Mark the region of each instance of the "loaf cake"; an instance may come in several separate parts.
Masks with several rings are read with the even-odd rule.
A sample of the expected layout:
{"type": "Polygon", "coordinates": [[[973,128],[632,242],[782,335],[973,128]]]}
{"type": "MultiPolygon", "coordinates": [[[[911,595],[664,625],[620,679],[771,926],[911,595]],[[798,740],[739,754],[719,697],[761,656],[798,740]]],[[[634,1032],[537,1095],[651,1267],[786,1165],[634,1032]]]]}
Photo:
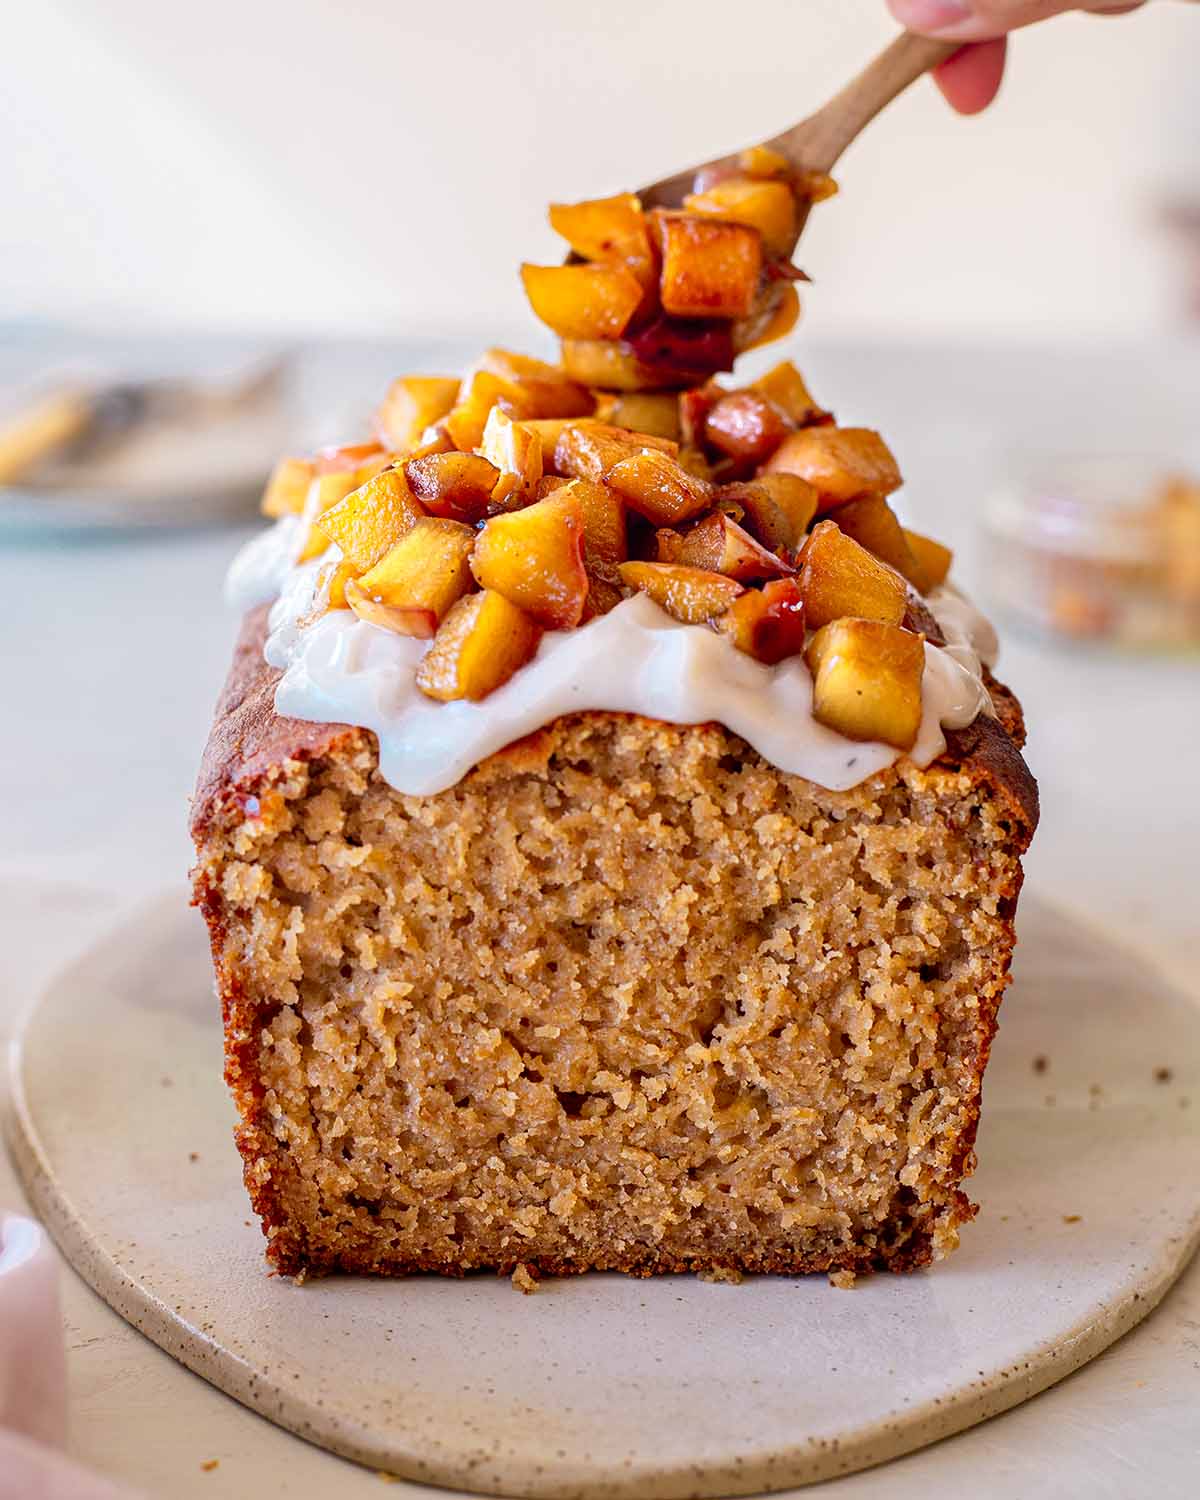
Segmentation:
{"type": "Polygon", "coordinates": [[[652,231],[635,200],[604,200],[557,213],[578,253],[616,244],[622,258],[560,268],[618,272],[593,283],[525,275],[536,307],[575,348],[556,366],[493,350],[463,380],[413,376],[396,382],[378,415],[375,441],[282,463],[265,497],[276,526],[234,569],[245,618],[192,803],[195,897],[210,931],[246,1185],[279,1272],[570,1274],[595,1269],[638,1274],[911,1270],[945,1254],[975,1209],[966,1196],[986,1065],[1012,955],[1022,856],[1038,818],[1018,702],[989,673],[987,629],[946,579],[949,552],[900,525],[888,501],[901,475],[878,433],[838,426],[786,362],[743,388],[720,385],[704,363],[778,325],[778,277],[767,277],[776,220],[746,224],[777,168],[753,158],[731,192],[652,231]],[[693,223],[757,236],[753,273],[713,247],[693,223]],[[695,290],[709,275],[726,302],[695,290]]]}

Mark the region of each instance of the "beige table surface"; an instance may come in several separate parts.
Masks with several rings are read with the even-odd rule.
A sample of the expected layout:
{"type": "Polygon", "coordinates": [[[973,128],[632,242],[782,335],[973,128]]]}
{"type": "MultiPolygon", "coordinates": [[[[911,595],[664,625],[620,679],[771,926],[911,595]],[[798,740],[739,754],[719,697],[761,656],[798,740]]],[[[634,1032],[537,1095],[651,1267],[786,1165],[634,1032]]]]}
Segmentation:
{"type": "MultiPolygon", "coordinates": [[[[0,1037],[41,983],[136,902],[179,881],[187,865],[186,798],[234,627],[219,605],[218,577],[240,536],[210,531],[162,539],[0,541],[0,660],[8,687],[0,753],[6,810],[0,842],[0,1037]]],[[[1043,824],[1029,862],[1030,884],[1165,968],[1200,999],[1200,663],[1108,658],[1008,639],[1001,673],[1020,690],[1031,725],[1030,760],[1043,786],[1043,824]]],[[[1112,431],[1135,429],[1141,446],[1182,451],[1200,384],[1200,350],[915,351],[830,349],[806,360],[819,393],[850,389],[857,398],[843,420],[870,417],[892,437],[910,477],[910,519],[962,544],[966,576],[981,571],[969,545],[975,499],[1019,454],[1101,444],[1112,431]]],[[[985,1500],[1031,1496],[1192,1497],[1200,1493],[1200,1262],[1141,1327],[1083,1370],[1023,1407],[896,1464],[803,1492],[846,1500],[907,1500],[960,1492],[985,1500]]],[[[316,1450],[238,1406],[147,1343],[67,1271],[63,1274],[71,1392],[71,1451],[81,1461],[154,1497],[319,1497],[379,1494],[382,1479],[316,1450]]],[[[378,385],[379,351],[341,361],[337,398],[344,403],[378,385]]],[[[22,1196],[6,1160],[0,1157],[0,1205],[19,1204],[22,1196]]],[[[388,1494],[441,1494],[397,1483],[388,1494]]],[[[383,368],[416,363],[397,354],[383,368]]]]}

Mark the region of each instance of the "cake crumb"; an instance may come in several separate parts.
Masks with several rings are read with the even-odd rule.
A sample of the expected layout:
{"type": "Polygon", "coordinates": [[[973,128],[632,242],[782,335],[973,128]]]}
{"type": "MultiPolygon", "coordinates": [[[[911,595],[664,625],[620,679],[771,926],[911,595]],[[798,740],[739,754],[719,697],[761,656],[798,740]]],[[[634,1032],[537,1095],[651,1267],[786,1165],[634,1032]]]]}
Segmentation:
{"type": "Polygon", "coordinates": [[[717,1265],[698,1271],[698,1277],[701,1281],[734,1285],[740,1285],[744,1279],[741,1272],[734,1267],[717,1265]]]}
{"type": "Polygon", "coordinates": [[[533,1295],[538,1289],[539,1281],[526,1264],[522,1262],[517,1264],[512,1274],[511,1280],[513,1286],[525,1295],[533,1295]]]}
{"type": "Polygon", "coordinates": [[[1049,1059],[1044,1055],[1040,1054],[1034,1057],[1032,1065],[1034,1073],[1043,1074],[1048,1070],[1049,1064],[1049,1059]]]}
{"type": "Polygon", "coordinates": [[[1171,1069],[1166,1066],[1159,1066],[1154,1071],[1154,1081],[1161,1083],[1165,1083],[1170,1082],[1173,1075],[1171,1069]]]}
{"type": "Polygon", "coordinates": [[[840,1290],[849,1290],[855,1287],[857,1280],[856,1273],[850,1269],[841,1269],[830,1273],[828,1279],[831,1286],[840,1290]]]}
{"type": "Polygon", "coordinates": [[[201,1472],[211,1472],[217,1469],[219,1465],[219,1460],[215,1459],[211,1459],[200,1463],[201,1472]]]}
{"type": "Polygon", "coordinates": [[[1078,1214],[1063,1215],[1063,1222],[1066,1224],[1074,1224],[1082,1221],[1081,1220],[1082,1216],[1078,1214]]]}

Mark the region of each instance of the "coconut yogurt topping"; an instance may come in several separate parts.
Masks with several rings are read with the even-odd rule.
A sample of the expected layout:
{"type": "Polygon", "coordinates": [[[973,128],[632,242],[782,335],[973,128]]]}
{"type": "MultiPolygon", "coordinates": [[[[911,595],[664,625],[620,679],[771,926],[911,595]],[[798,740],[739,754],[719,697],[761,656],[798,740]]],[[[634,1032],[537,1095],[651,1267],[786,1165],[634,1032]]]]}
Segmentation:
{"type": "MultiPolygon", "coordinates": [[[[627,712],[685,725],[718,720],[778,768],[834,790],[846,790],[898,760],[902,752],[882,743],[851,741],[812,717],[812,678],[802,658],[792,657],[773,667],[761,665],[707,626],[680,624],[642,593],[575,630],[545,633],[535,657],[482,702],[431,700],[419,690],[414,675],[430,642],[389,632],[340,609],[311,618],[320,604],[319,573],[331,554],[299,567],[293,564],[298,531],[294,518],[286,518],[244,548],[230,569],[226,597],[241,610],[272,600],[266,661],[282,671],[274,703],[279,714],[309,721],[347,723],[373,731],[378,738],[381,773],[402,794],[431,795],[452,786],[484,758],[563,715],[584,710],[627,712]]],[[[942,586],[926,600],[945,637],[945,647],[925,642],[921,726],[909,758],[923,768],[945,749],[944,729],[962,728],[991,707],[981,668],[995,659],[996,636],[989,622],[958,591],[942,586]]]]}

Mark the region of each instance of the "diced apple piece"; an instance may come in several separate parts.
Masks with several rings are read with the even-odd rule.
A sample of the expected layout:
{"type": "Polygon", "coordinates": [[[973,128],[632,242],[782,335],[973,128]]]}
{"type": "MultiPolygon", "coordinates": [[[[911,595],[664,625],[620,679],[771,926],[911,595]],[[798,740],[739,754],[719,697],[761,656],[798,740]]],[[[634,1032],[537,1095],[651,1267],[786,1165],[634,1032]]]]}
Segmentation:
{"type": "Polygon", "coordinates": [[[660,280],[660,297],[666,313],[687,317],[741,318],[753,308],[763,261],[763,243],[758,231],[739,225],[701,217],[659,211],[655,216],[661,233],[663,262],[660,280]]]}
{"type": "Polygon", "coordinates": [[[917,570],[917,577],[908,576],[920,593],[926,594],[943,583],[948,575],[953,557],[952,551],[933,539],[905,528],[904,535],[917,570]]]}
{"type": "MultiPolygon", "coordinates": [[[[676,463],[689,474],[706,482],[710,482],[712,478],[712,468],[703,452],[696,447],[680,447],[680,452],[676,456],[676,463]]],[[[740,515],[734,518],[741,520],[740,515]]]]}
{"type": "Polygon", "coordinates": [[[685,470],[666,453],[645,451],[627,458],[613,466],[607,474],[607,481],[630,508],[657,526],[671,526],[697,515],[711,506],[714,492],[711,484],[685,470]]]}
{"type": "Polygon", "coordinates": [[[750,384],[750,388],[764,396],[783,412],[792,425],[799,427],[822,424],[829,420],[829,415],[815,402],[801,374],[791,361],[785,359],[750,384]]]}
{"type": "Polygon", "coordinates": [[[265,516],[276,519],[285,515],[302,513],[311,483],[315,475],[315,466],[313,462],[298,458],[284,458],[277,463],[270,477],[262,498],[260,509],[265,516]]]}
{"type": "Polygon", "coordinates": [[[348,583],[354,581],[357,575],[353,565],[342,557],[325,562],[319,572],[314,606],[308,615],[300,619],[300,626],[305,628],[330,611],[349,608],[345,590],[348,583]]]}
{"type": "Polygon", "coordinates": [[[501,594],[489,589],[458,599],[447,615],[416,672],[416,684],[427,696],[444,702],[460,699],[481,700],[503,684],[534,655],[542,632],[533,620],[501,594]]]}
{"type": "Polygon", "coordinates": [[[741,151],[739,158],[739,168],[750,177],[767,179],[790,176],[793,170],[790,160],[780,153],[764,145],[756,145],[741,151]]]}
{"type": "Polygon", "coordinates": [[[413,527],[426,512],[412,494],[402,470],[388,469],[347,495],[320,517],[320,529],[327,538],[337,543],[347,561],[361,574],[374,567],[413,527]]]}
{"type": "Polygon", "coordinates": [[[483,518],[489,507],[493,491],[501,477],[499,468],[481,455],[454,451],[410,460],[404,465],[404,474],[411,490],[428,514],[471,524],[483,518]]]}
{"type": "Polygon", "coordinates": [[[907,591],[904,579],[848,536],[833,521],[822,521],[810,534],[800,555],[800,582],[809,627],[815,629],[844,616],[852,616],[898,626],[905,614],[907,591]]]}
{"type": "Polygon", "coordinates": [[[727,635],[736,647],[768,666],[804,652],[806,625],[803,597],[795,579],[787,578],[770,581],[760,590],[747,590],[713,623],[718,630],[727,635]]]}
{"type": "Polygon", "coordinates": [[[443,421],[426,429],[417,445],[409,449],[401,461],[405,463],[434,455],[457,451],[443,421]]]}
{"type": "Polygon", "coordinates": [[[619,339],[643,299],[643,287],[635,276],[621,266],[592,264],[543,267],[526,264],[521,267],[522,279],[533,310],[538,317],[563,339],[619,339]]]}
{"type": "Polygon", "coordinates": [[[767,285],[759,295],[749,314],[732,325],[733,346],[736,353],[744,353],[777,340],[789,334],[799,321],[802,309],[799,295],[792,283],[776,281],[767,285]]]}
{"type": "Polygon", "coordinates": [[[821,510],[829,510],[865,495],[885,497],[900,486],[902,479],[894,457],[880,435],[873,430],[825,426],[805,428],[788,436],[766,464],[764,471],[793,473],[813,484],[819,493],[821,510]]]}
{"type": "Polygon", "coordinates": [[[653,259],[648,231],[640,202],[634,194],[621,194],[612,197],[573,204],[550,204],[549,218],[552,228],[566,240],[576,254],[589,261],[625,264],[644,286],[653,279],[653,259]]]}
{"type": "Polygon", "coordinates": [[[614,465],[627,458],[649,450],[659,451],[666,455],[674,455],[677,446],[669,440],[645,434],[635,434],[625,429],[590,421],[566,424],[560,433],[554,449],[554,467],[560,474],[600,482],[614,465]]]}
{"type": "Polygon", "coordinates": [[[680,563],[725,575],[743,582],[758,579],[777,578],[793,571],[786,563],[763,547],[727,514],[715,511],[698,521],[684,536],[669,530],[658,531],[658,557],[660,561],[680,563]]]}
{"type": "Polygon", "coordinates": [[[796,241],[798,225],[795,196],[786,182],[734,177],[714,185],[705,192],[688,195],[683,200],[684,211],[747,226],[758,231],[769,254],[785,257],[791,254],[796,241]]]}
{"type": "Polygon", "coordinates": [[[562,476],[544,474],[537,486],[534,498],[540,500],[545,498],[557,490],[574,481],[562,476]]]}
{"type": "Polygon", "coordinates": [[[589,589],[582,620],[584,622],[603,615],[609,612],[624,600],[624,594],[618,585],[589,571],[589,589]]]}
{"type": "Polygon", "coordinates": [[[794,174],[793,179],[797,195],[813,204],[824,201],[838,193],[839,188],[835,179],[827,173],[819,170],[808,170],[794,174]]]}
{"type": "Polygon", "coordinates": [[[393,381],[375,417],[374,428],[384,444],[393,450],[406,450],[418,443],[426,429],[436,423],[448,413],[456,403],[460,384],[457,379],[429,376],[405,376],[393,381]]]}
{"type": "Polygon", "coordinates": [[[540,437],[522,423],[513,421],[498,405],[491,412],[481,440],[480,453],[500,472],[491,496],[493,503],[510,508],[532,498],[543,472],[543,451],[540,437]]]}
{"type": "Polygon", "coordinates": [[[814,678],[813,715],[819,722],[851,739],[881,741],[903,751],[913,748],[922,718],[922,682],[925,658],[923,638],[889,624],[857,618],[842,618],[822,626],[812,639],[804,655],[814,678]]]}
{"type": "Polygon", "coordinates": [[[476,374],[487,374],[495,379],[499,396],[511,404],[510,416],[535,418],[585,416],[591,414],[594,404],[592,396],[560,367],[532,357],[494,347],[485,351],[464,376],[462,391],[469,391],[476,374]]]}
{"type": "Polygon", "coordinates": [[[602,393],[597,402],[595,417],[607,425],[623,428],[640,434],[656,436],[678,444],[680,436],[679,406],[677,397],[672,392],[646,392],[642,393],[602,393]]]}
{"type": "Polygon", "coordinates": [[[740,391],[723,396],[713,405],[706,418],[704,432],[707,443],[730,457],[756,464],[764,463],[789,433],[790,425],[784,413],[761,393],[754,391],[740,391]]]}
{"type": "Polygon", "coordinates": [[[644,364],[627,342],[598,339],[562,340],[563,367],[573,379],[589,387],[609,390],[638,391],[674,388],[689,383],[675,369],[644,364]]]}
{"type": "Polygon", "coordinates": [[[384,449],[379,442],[367,442],[359,444],[327,446],[318,450],[315,459],[315,470],[318,475],[356,472],[364,465],[384,454],[384,449]]]}
{"type": "Polygon", "coordinates": [[[677,396],[680,427],[680,440],[683,445],[699,449],[704,441],[704,430],[708,415],[714,406],[727,392],[714,380],[682,392],[677,396]]]}
{"type": "Polygon", "coordinates": [[[876,495],[870,495],[838,507],[835,518],[840,529],[915,585],[919,586],[920,571],[899,522],[887,501],[876,495]]]}
{"type": "Polygon", "coordinates": [[[400,634],[430,639],[455,602],[473,587],[469,561],[476,534],[470,527],[453,520],[429,516],[419,518],[399,542],[360,579],[346,583],[346,598],[352,610],[361,618],[400,634]]]}
{"type": "Polygon", "coordinates": [[[580,623],[588,591],[588,579],[584,564],[584,528],[580,499],[566,487],[523,509],[491,518],[477,535],[470,565],[481,587],[498,591],[548,630],[572,628],[580,623]]]}
{"type": "Polygon", "coordinates": [[[321,555],[329,544],[329,537],[319,524],[327,512],[358,487],[358,479],[355,469],[322,473],[318,472],[310,484],[302,515],[302,538],[295,557],[296,564],[306,563],[321,555]]]}
{"type": "Polygon", "coordinates": [[[702,623],[725,611],[743,591],[742,585],[724,575],[680,564],[635,561],[622,564],[619,569],[622,581],[628,586],[645,593],[674,618],[689,624],[702,623]]]}
{"type": "Polygon", "coordinates": [[[768,550],[782,556],[793,556],[802,545],[809,525],[816,513],[819,497],[812,485],[793,474],[761,474],[756,480],[724,486],[718,493],[718,503],[732,501],[742,508],[747,519],[747,527],[768,550]]]}

